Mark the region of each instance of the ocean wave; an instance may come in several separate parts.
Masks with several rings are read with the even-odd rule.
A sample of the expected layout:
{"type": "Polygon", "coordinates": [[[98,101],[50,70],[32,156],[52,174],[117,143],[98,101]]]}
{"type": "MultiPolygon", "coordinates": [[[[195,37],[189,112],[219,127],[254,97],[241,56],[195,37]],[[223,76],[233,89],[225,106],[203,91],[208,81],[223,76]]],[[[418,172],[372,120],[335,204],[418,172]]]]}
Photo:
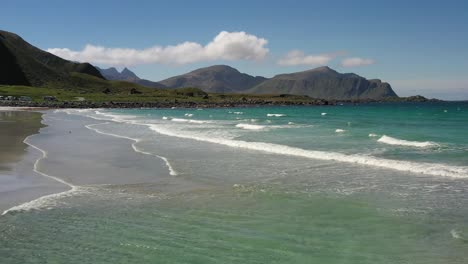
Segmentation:
{"type": "Polygon", "coordinates": [[[174,118],[170,119],[171,121],[176,122],[182,122],[189,123],[202,124],[211,123],[210,121],[202,120],[185,119],[181,118],[174,118]]]}
{"type": "Polygon", "coordinates": [[[194,115],[190,113],[187,113],[183,116],[192,117],[194,115]]]}
{"type": "Polygon", "coordinates": [[[342,133],[346,132],[346,130],[340,129],[336,129],[335,132],[338,133],[342,133]]]}
{"type": "Polygon", "coordinates": [[[273,114],[269,113],[268,112],[267,117],[283,117],[287,115],[283,114],[273,114]]]}
{"type": "Polygon", "coordinates": [[[373,133],[371,133],[367,136],[372,137],[378,137],[378,135],[373,133]]]}
{"type": "Polygon", "coordinates": [[[44,150],[28,142],[30,137],[29,135],[23,142],[33,148],[41,152],[41,157],[36,160],[33,166],[33,171],[44,177],[48,178],[63,184],[69,187],[69,190],[58,193],[43,196],[33,200],[10,208],[4,211],[1,215],[5,215],[9,213],[21,211],[27,211],[35,209],[49,208],[56,205],[58,199],[69,196],[74,195],[80,191],[83,191],[83,188],[72,184],[62,179],[42,172],[38,169],[40,161],[47,158],[47,152],[44,150]]]}
{"type": "Polygon", "coordinates": [[[379,139],[377,140],[378,142],[386,144],[393,145],[407,146],[424,148],[429,147],[435,147],[439,146],[438,144],[433,142],[427,141],[423,142],[415,141],[411,141],[399,139],[384,135],[379,139]]]}
{"type": "Polygon", "coordinates": [[[327,115],[328,114],[324,112],[320,114],[322,115],[323,116],[327,115]]]}
{"type": "Polygon", "coordinates": [[[307,150],[278,144],[259,142],[250,142],[230,139],[226,139],[193,134],[184,134],[179,131],[173,131],[162,127],[156,124],[140,123],[117,118],[115,122],[124,122],[139,125],[145,125],[155,132],[164,135],[218,144],[236,148],[240,148],[265,152],[274,154],[278,154],[308,158],[322,160],[328,160],[378,167],[419,174],[457,178],[468,178],[468,167],[460,166],[456,166],[434,163],[422,163],[400,160],[386,159],[362,155],[353,155],[331,152],[311,150],[307,150]]]}
{"type": "Polygon", "coordinates": [[[262,130],[266,128],[266,126],[259,125],[255,125],[249,124],[239,123],[241,124],[237,124],[236,127],[243,129],[250,130],[262,130]]]}
{"type": "Polygon", "coordinates": [[[164,161],[165,164],[168,169],[171,176],[177,176],[178,174],[172,166],[167,158],[162,156],[141,150],[135,145],[140,142],[140,139],[137,139],[125,136],[104,132],[98,129],[94,128],[94,126],[109,124],[107,123],[99,123],[101,124],[96,124],[86,125],[85,127],[88,129],[100,134],[111,136],[119,138],[127,139],[133,141],[134,141],[131,145],[134,151],[142,154],[151,156],[156,157],[164,161]]]}

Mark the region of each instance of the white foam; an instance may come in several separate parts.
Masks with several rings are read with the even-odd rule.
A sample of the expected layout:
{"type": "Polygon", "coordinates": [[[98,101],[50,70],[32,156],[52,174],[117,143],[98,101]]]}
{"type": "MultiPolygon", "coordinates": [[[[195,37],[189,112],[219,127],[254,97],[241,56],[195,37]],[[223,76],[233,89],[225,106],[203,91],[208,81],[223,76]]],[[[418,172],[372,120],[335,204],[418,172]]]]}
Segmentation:
{"type": "Polygon", "coordinates": [[[453,229],[450,232],[451,236],[455,239],[461,240],[465,240],[457,230],[453,229]]]}
{"type": "Polygon", "coordinates": [[[423,142],[415,141],[410,141],[394,138],[384,135],[379,139],[377,140],[378,142],[391,145],[397,145],[415,147],[425,148],[428,147],[433,147],[438,146],[438,144],[433,142],[427,141],[423,142]]]}
{"type": "Polygon", "coordinates": [[[323,116],[327,115],[328,114],[324,112],[320,114],[322,115],[323,116]]]}
{"type": "Polygon", "coordinates": [[[116,134],[104,132],[98,129],[94,128],[94,126],[108,124],[108,122],[105,123],[86,125],[85,127],[100,134],[126,139],[133,141],[134,141],[131,145],[134,151],[142,154],[156,157],[162,159],[167,167],[171,176],[177,176],[178,174],[174,169],[166,157],[165,157],[141,150],[135,145],[141,141],[138,139],[133,138],[116,134]]]}
{"type": "Polygon", "coordinates": [[[164,116],[161,118],[164,120],[168,120],[168,117],[164,116]]]}
{"type": "Polygon", "coordinates": [[[268,113],[267,116],[268,117],[283,117],[287,115],[283,114],[272,114],[268,113]]]}
{"type": "Polygon", "coordinates": [[[378,135],[373,133],[371,133],[367,136],[372,137],[378,137],[378,135]]]}
{"type": "Polygon", "coordinates": [[[256,125],[240,123],[241,124],[237,124],[236,127],[243,129],[250,130],[261,130],[267,128],[264,126],[260,125],[256,125]]]}
{"type": "Polygon", "coordinates": [[[42,172],[38,169],[40,161],[47,158],[47,152],[32,144],[28,142],[30,135],[23,142],[33,148],[41,152],[41,157],[36,160],[33,167],[33,171],[39,174],[44,177],[48,178],[63,184],[71,188],[66,191],[58,193],[43,196],[31,201],[12,207],[4,211],[1,215],[5,215],[11,212],[20,211],[28,211],[34,209],[49,208],[56,205],[57,199],[69,196],[74,195],[83,187],[76,186],[64,180],[59,178],[42,172]]]}
{"type": "Polygon", "coordinates": [[[321,160],[328,160],[365,165],[421,174],[439,176],[458,178],[468,178],[468,167],[462,166],[455,166],[433,163],[413,162],[401,160],[384,159],[370,156],[358,155],[351,155],[333,152],[307,150],[283,145],[260,142],[248,142],[244,141],[211,137],[189,133],[184,134],[179,131],[173,131],[162,127],[156,124],[140,123],[133,121],[123,121],[117,118],[118,122],[126,122],[138,125],[146,125],[152,130],[160,134],[181,138],[191,139],[199,141],[208,142],[233,147],[261,151],[276,154],[288,155],[321,160]]]}
{"type": "Polygon", "coordinates": [[[183,116],[192,117],[193,115],[194,114],[187,113],[183,116]]]}
{"type": "Polygon", "coordinates": [[[294,125],[296,123],[292,122],[288,122],[288,125],[294,125]]]}
{"type": "Polygon", "coordinates": [[[170,136],[178,137],[219,144],[231,147],[261,151],[276,154],[295,156],[323,160],[328,160],[372,166],[402,171],[429,175],[459,178],[468,178],[468,167],[452,166],[442,164],[426,163],[422,163],[385,159],[361,155],[349,155],[340,153],[320,151],[302,149],[283,145],[260,142],[248,142],[244,141],[200,136],[198,135],[177,133],[163,128],[155,124],[147,124],[152,130],[158,133],[170,136]]]}
{"type": "Polygon", "coordinates": [[[335,132],[338,133],[342,133],[346,132],[346,130],[340,129],[336,129],[335,132]]]}
{"type": "Polygon", "coordinates": [[[176,122],[194,123],[199,124],[203,124],[210,123],[210,121],[202,120],[182,119],[184,118],[172,118],[171,121],[176,122]]]}

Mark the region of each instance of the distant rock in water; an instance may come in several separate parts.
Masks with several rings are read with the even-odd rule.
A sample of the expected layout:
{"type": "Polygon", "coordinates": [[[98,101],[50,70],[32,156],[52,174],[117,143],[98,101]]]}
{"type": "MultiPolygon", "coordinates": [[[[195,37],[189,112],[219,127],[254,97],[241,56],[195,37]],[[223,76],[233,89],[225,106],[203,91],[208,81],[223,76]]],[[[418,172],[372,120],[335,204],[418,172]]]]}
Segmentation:
{"type": "Polygon", "coordinates": [[[351,73],[341,74],[326,66],[306,71],[288,74],[283,74],[277,75],[272,78],[267,80],[252,88],[247,92],[259,94],[287,94],[306,95],[314,98],[346,100],[355,99],[379,99],[397,96],[389,84],[377,79],[368,80],[358,75],[351,73]]]}
{"type": "Polygon", "coordinates": [[[88,63],[78,63],[66,60],[33,46],[14,33],[0,30],[0,84],[37,86],[45,86],[52,83],[67,86],[74,82],[70,73],[79,73],[89,75],[101,79],[105,79],[95,67],[88,63]]]}
{"type": "Polygon", "coordinates": [[[159,82],[169,88],[177,88],[194,87],[202,89],[206,92],[223,93],[238,93],[243,92],[266,80],[266,78],[257,76],[255,77],[244,73],[240,73],[237,69],[224,65],[216,65],[208,67],[201,68],[185,74],[169,78],[159,82]]]}

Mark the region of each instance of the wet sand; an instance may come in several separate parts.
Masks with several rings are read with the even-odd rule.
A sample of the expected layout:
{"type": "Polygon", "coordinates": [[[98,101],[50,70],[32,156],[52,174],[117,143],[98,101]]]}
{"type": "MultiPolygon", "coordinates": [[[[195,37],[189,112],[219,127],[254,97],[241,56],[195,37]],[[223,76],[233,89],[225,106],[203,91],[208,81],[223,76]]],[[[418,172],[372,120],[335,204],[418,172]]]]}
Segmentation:
{"type": "Polygon", "coordinates": [[[38,112],[24,111],[1,109],[0,112],[0,213],[13,206],[65,189],[65,187],[45,178],[33,171],[35,161],[40,157],[40,153],[27,145],[24,141],[27,137],[39,133],[44,126],[41,122],[42,120],[42,114],[38,112]]]}
{"type": "Polygon", "coordinates": [[[42,114],[37,112],[21,111],[0,111],[0,172],[5,171],[10,171],[14,165],[16,163],[21,160],[21,159],[26,152],[28,145],[23,142],[26,137],[38,133],[40,129],[43,125],[41,124],[42,114]]]}

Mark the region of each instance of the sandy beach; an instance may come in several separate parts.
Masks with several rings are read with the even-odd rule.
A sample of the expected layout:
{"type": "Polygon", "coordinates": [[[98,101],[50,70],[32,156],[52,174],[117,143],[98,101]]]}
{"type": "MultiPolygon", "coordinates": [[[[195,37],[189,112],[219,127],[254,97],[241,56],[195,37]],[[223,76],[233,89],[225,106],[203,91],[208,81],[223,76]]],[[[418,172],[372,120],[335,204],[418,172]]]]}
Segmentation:
{"type": "Polygon", "coordinates": [[[45,126],[41,123],[42,117],[42,113],[34,112],[29,108],[0,108],[0,211],[2,212],[13,206],[29,201],[48,194],[63,190],[64,186],[45,178],[33,171],[35,161],[40,157],[40,153],[32,148],[24,142],[26,138],[38,133],[45,126]]]}

